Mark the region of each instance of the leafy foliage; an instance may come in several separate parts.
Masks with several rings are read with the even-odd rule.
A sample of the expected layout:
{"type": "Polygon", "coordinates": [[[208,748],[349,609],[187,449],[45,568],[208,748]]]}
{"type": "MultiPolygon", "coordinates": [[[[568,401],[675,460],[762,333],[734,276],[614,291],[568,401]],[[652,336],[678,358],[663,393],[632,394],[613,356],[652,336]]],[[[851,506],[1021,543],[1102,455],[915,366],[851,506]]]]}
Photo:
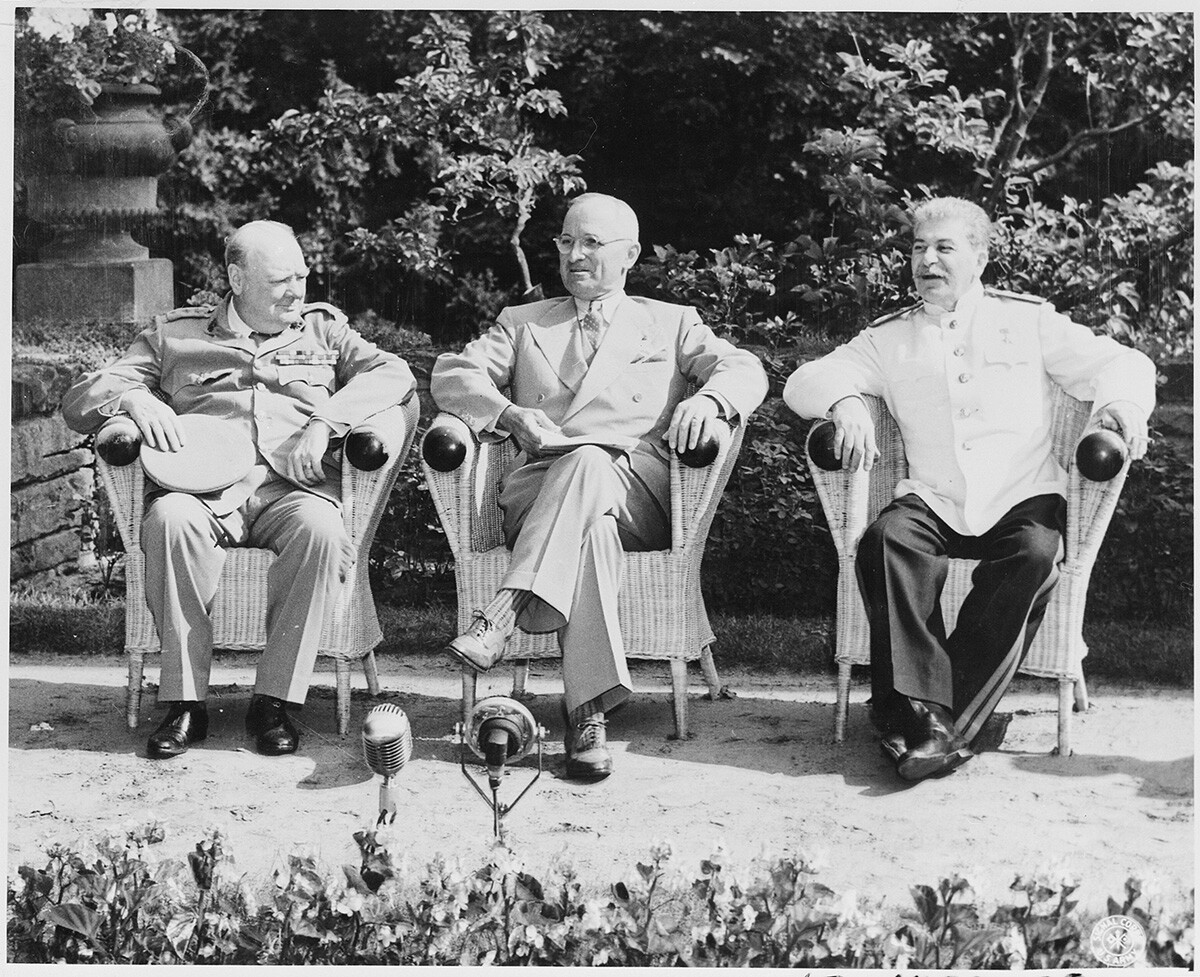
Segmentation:
{"type": "MultiPolygon", "coordinates": [[[[324,875],[311,855],[290,854],[263,895],[233,873],[223,834],[208,829],[185,863],[174,860],[155,862],[147,850],[165,837],[160,823],[127,827],[97,844],[99,857],[90,863],[64,845],[51,845],[44,870],[22,865],[8,886],[8,962],[376,965],[735,966],[854,968],[1091,966],[1079,943],[1088,926],[1069,897],[1075,886],[1056,881],[1046,870],[1016,880],[1010,888],[1026,897],[1020,904],[998,906],[988,917],[966,878],[913,887],[914,909],[901,918],[853,892],[840,895],[816,880],[813,858],[801,853],[757,859],[749,876],[736,870],[718,846],[690,882],[671,870],[671,844],[657,841],[633,874],[594,896],[565,853],[556,859],[546,882],[529,873],[514,852],[498,848],[488,863],[471,873],[439,854],[420,875],[406,871],[402,835],[390,827],[364,828],[354,834],[361,857],[332,878],[324,875]]],[[[1129,879],[1122,904],[1110,899],[1110,909],[1136,918],[1148,932],[1147,962],[1151,965],[1192,966],[1194,911],[1191,901],[1165,899],[1137,878],[1129,879]]]]}
{"type": "Polygon", "coordinates": [[[103,8],[83,9],[33,8],[17,8],[15,43],[16,117],[22,127],[37,119],[52,119],[60,115],[74,116],[94,103],[103,83],[137,84],[157,82],[164,69],[175,61],[175,35],[168,25],[159,22],[154,12],[103,8]]]}
{"type": "MultiPolygon", "coordinates": [[[[206,256],[230,225],[267,212],[296,226],[312,270],[340,304],[385,312],[399,303],[398,286],[428,291],[420,311],[429,311],[440,297],[471,295],[455,285],[459,275],[472,272],[465,251],[507,251],[518,271],[520,295],[534,288],[522,237],[538,203],[583,189],[576,158],[542,146],[531,120],[561,117],[566,111],[559,93],[538,84],[552,60],[549,29],[536,12],[496,12],[488,14],[433,13],[408,43],[417,69],[398,78],[390,91],[365,92],[346,81],[335,63],[325,63],[323,93],[311,109],[290,108],[249,134],[227,129],[214,131],[189,153],[186,173],[170,191],[187,235],[208,245],[184,260],[197,271],[196,287],[221,278],[206,256]]],[[[476,292],[493,280],[487,267],[473,271],[476,292]]]]}

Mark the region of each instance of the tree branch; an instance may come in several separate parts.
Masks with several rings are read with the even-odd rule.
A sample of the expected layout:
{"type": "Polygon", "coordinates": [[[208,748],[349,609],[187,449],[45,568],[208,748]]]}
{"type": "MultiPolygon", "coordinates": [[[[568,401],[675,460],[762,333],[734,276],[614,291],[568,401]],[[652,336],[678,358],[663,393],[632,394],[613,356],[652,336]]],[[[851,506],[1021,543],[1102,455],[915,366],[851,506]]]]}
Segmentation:
{"type": "Polygon", "coordinates": [[[1064,146],[1052,154],[1040,160],[1034,160],[1020,166],[1014,166],[1011,171],[1012,175],[1025,177],[1055,164],[1085,145],[1109,138],[1129,129],[1137,127],[1150,120],[1163,114],[1178,97],[1178,91],[1171,98],[1154,109],[1118,125],[1110,127],[1096,127],[1080,131],[1071,137],[1064,146]]]}
{"type": "MultiPolygon", "coordinates": [[[[1014,98],[1019,110],[1009,119],[1009,124],[1000,141],[1002,150],[993,155],[987,166],[992,179],[992,186],[985,208],[993,212],[1002,199],[1012,163],[1026,140],[1029,126],[1039,110],[1046,94],[1055,64],[1055,28],[1050,26],[1041,45],[1041,64],[1036,81],[1028,99],[1022,100],[1020,87],[1023,83],[1024,73],[1023,66],[1019,66],[1014,53],[1014,98]]],[[[1032,20],[1026,22],[1026,29],[1023,33],[1019,51],[1027,50],[1026,44],[1030,37],[1028,26],[1032,20]]],[[[1022,52],[1019,61],[1025,60],[1022,52]]]]}

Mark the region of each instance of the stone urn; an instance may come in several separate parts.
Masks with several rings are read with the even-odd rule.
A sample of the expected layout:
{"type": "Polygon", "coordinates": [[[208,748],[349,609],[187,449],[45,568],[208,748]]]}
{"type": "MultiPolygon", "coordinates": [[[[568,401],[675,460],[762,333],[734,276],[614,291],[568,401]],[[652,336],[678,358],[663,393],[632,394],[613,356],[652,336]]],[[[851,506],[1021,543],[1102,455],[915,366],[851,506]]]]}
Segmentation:
{"type": "Polygon", "coordinates": [[[179,153],[192,139],[192,128],[186,121],[165,120],[155,109],[160,90],[148,84],[105,84],[92,106],[81,107],[74,118],[58,119],[29,136],[20,147],[17,164],[27,190],[27,212],[32,219],[55,227],[56,237],[40,251],[38,262],[17,267],[15,283],[15,312],[17,320],[144,321],[173,307],[173,268],[167,259],[150,259],[149,250],[134,240],[128,227],[157,211],[157,178],[175,162],[179,153]]]}

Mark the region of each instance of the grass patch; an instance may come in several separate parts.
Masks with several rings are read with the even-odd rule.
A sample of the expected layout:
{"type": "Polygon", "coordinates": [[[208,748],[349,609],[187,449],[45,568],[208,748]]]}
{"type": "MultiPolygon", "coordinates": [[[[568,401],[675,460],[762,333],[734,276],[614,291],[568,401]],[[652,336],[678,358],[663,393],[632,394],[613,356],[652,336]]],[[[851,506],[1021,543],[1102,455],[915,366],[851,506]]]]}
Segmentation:
{"type": "Polygon", "coordinates": [[[12,594],[9,607],[10,652],[34,654],[93,655],[122,654],[124,649],[124,602],[120,598],[98,601],[81,594],[25,592],[12,594]]]}
{"type": "Polygon", "coordinates": [[[1085,675],[1096,675],[1120,682],[1142,682],[1192,688],[1194,684],[1194,627],[1190,624],[1142,622],[1114,619],[1084,621],[1084,637],[1090,651],[1084,662],[1085,675]]]}
{"type": "MultiPolygon", "coordinates": [[[[830,618],[790,618],[761,614],[712,614],[711,619],[717,639],[713,655],[718,668],[739,668],[766,674],[828,675],[833,669],[834,624],[830,618]]],[[[10,600],[10,650],[22,654],[119,655],[123,650],[124,607],[121,599],[98,601],[81,594],[15,592],[10,600]]],[[[1193,629],[1190,625],[1096,619],[1084,625],[1090,653],[1085,663],[1085,674],[1125,683],[1150,683],[1185,688],[1193,687],[1193,629]]],[[[453,633],[456,621],[455,609],[448,605],[405,607],[380,603],[379,615],[384,638],[376,653],[385,658],[436,652],[453,633]]]]}

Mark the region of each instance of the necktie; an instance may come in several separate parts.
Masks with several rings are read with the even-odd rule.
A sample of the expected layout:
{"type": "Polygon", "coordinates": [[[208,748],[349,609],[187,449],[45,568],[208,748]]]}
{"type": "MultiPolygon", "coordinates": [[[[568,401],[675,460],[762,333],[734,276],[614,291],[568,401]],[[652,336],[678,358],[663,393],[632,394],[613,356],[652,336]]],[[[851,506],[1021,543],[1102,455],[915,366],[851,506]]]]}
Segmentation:
{"type": "Polygon", "coordinates": [[[583,336],[586,341],[588,357],[595,351],[600,342],[600,333],[602,324],[599,316],[593,308],[593,304],[589,303],[589,308],[585,315],[579,320],[583,336]]]}

